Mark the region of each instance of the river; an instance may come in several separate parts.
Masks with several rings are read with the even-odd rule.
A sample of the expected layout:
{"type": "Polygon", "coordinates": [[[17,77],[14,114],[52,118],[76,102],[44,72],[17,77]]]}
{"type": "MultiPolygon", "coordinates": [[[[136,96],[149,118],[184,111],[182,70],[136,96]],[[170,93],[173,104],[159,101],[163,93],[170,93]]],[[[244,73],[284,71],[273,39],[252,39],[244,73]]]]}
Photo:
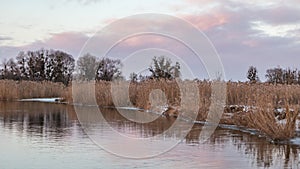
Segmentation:
{"type": "MultiPolygon", "coordinates": [[[[299,157],[299,146],[295,145],[281,145],[273,144],[260,137],[239,131],[221,128],[217,128],[210,138],[204,142],[199,142],[199,135],[202,127],[200,124],[194,125],[188,135],[173,148],[166,152],[150,158],[134,159],[121,157],[111,153],[99,146],[82,128],[73,107],[68,105],[48,103],[26,102],[0,102],[0,169],[74,169],[125,168],[238,168],[300,168],[299,157]]],[[[126,119],[114,109],[104,107],[101,111],[110,127],[100,129],[104,133],[100,133],[105,136],[100,139],[107,139],[112,145],[115,143],[110,134],[111,127],[119,132],[140,137],[147,137],[161,133],[175,121],[161,117],[157,118],[155,123],[147,124],[137,124],[126,119]]],[[[158,147],[163,146],[164,142],[160,141],[154,146],[158,147]]],[[[136,110],[127,110],[137,114],[136,110]]],[[[171,138],[165,138],[166,142],[171,138]]],[[[123,145],[115,145],[121,148],[123,145]]]]}

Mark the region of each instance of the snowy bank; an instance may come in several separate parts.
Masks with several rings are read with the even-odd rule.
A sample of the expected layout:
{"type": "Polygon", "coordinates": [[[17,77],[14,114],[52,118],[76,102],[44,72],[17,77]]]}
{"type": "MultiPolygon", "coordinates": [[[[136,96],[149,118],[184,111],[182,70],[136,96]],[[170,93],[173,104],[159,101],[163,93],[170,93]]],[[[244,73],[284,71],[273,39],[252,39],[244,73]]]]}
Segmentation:
{"type": "Polygon", "coordinates": [[[39,102],[54,103],[62,103],[65,99],[57,97],[58,98],[35,98],[25,99],[21,99],[18,101],[29,102],[39,102]]]}

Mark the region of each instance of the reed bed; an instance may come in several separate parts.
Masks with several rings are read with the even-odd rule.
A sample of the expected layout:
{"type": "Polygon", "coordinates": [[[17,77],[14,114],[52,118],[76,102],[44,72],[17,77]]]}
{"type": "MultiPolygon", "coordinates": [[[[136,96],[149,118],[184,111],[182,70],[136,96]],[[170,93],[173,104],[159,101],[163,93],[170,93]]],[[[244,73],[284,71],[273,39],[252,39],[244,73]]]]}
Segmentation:
{"type": "Polygon", "coordinates": [[[226,104],[247,105],[249,109],[246,111],[242,111],[234,114],[230,121],[231,124],[253,128],[258,130],[264,135],[274,141],[279,141],[286,140],[295,136],[296,121],[298,117],[299,111],[299,103],[300,85],[278,85],[264,84],[230,83],[227,95],[228,99],[226,104]],[[275,115],[275,109],[281,109],[285,115],[285,119],[283,121],[279,121],[275,115]],[[244,95],[240,94],[244,91],[244,95]],[[241,99],[236,98],[241,96],[241,99]]]}
{"type": "Polygon", "coordinates": [[[67,91],[66,87],[61,83],[57,83],[42,81],[44,82],[23,81],[4,80],[0,80],[0,100],[14,100],[26,98],[43,98],[56,97],[60,97],[64,95],[67,91]]]}
{"type": "Polygon", "coordinates": [[[280,123],[274,118],[274,114],[269,110],[271,109],[263,108],[259,111],[253,112],[247,116],[248,126],[252,128],[258,129],[263,134],[274,141],[280,141],[285,140],[289,138],[291,138],[295,136],[296,119],[299,113],[298,112],[291,112],[288,106],[286,108],[286,112],[287,116],[286,119],[286,123],[280,123]]]}

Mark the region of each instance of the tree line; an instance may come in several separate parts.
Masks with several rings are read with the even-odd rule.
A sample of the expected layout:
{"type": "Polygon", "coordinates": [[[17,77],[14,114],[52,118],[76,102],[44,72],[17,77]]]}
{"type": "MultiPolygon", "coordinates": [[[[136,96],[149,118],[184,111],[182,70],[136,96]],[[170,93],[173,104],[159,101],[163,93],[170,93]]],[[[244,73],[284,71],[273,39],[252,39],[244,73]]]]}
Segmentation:
{"type": "MultiPolygon", "coordinates": [[[[76,66],[73,56],[62,51],[49,49],[51,50],[39,49],[41,50],[33,51],[21,52],[14,58],[7,60],[5,58],[0,66],[0,79],[17,80],[43,81],[60,82],[66,85],[70,83],[73,78],[86,81],[95,80],[101,80],[110,81],[118,79],[124,79],[121,70],[122,65],[120,59],[99,58],[88,53],[78,58],[76,66]],[[77,65],[77,72],[74,72],[77,65]]],[[[151,74],[150,76],[144,76],[133,73],[130,76],[131,81],[139,81],[147,79],[156,79],[160,78],[169,79],[173,79],[180,76],[180,65],[177,61],[173,66],[171,60],[163,56],[158,57],[154,57],[152,63],[148,69],[151,74]]]]}
{"type": "MultiPolygon", "coordinates": [[[[86,54],[78,59],[77,66],[79,71],[77,78],[81,80],[101,80],[110,81],[120,79],[118,80],[126,79],[122,75],[121,69],[122,65],[120,60],[118,59],[100,58],[99,60],[97,57],[90,54],[86,54]]],[[[174,66],[171,60],[163,55],[158,57],[154,56],[151,64],[148,68],[150,75],[143,75],[132,72],[129,77],[132,82],[143,81],[149,79],[166,79],[171,80],[180,77],[180,65],[177,61],[174,66]]]]}
{"type": "MultiPolygon", "coordinates": [[[[265,74],[266,80],[267,83],[276,84],[285,84],[289,85],[294,84],[300,84],[300,70],[288,68],[284,69],[279,67],[274,67],[276,68],[267,69],[265,74]]],[[[253,66],[250,66],[247,73],[247,77],[250,82],[253,83],[259,82],[258,73],[257,68],[253,66]]]]}
{"type": "MultiPolygon", "coordinates": [[[[118,79],[125,79],[122,75],[121,69],[122,65],[121,61],[119,59],[101,58],[94,56],[88,53],[78,58],[76,65],[73,56],[65,52],[57,50],[51,50],[39,49],[41,50],[33,51],[21,52],[14,58],[6,60],[5,58],[0,66],[0,79],[19,80],[44,81],[59,82],[67,85],[71,82],[73,78],[86,81],[95,80],[99,80],[110,81],[118,79]],[[75,73],[75,65],[77,69],[75,73]]],[[[151,79],[174,79],[180,77],[180,65],[177,61],[174,65],[171,60],[163,55],[158,57],[153,57],[152,62],[147,69],[149,74],[150,75],[142,75],[134,72],[130,74],[130,80],[136,82],[151,79]]],[[[278,67],[267,70],[265,75],[267,83],[278,84],[300,84],[300,72],[296,69],[291,69],[289,68],[285,69],[278,67]]],[[[250,66],[247,73],[247,77],[250,83],[260,82],[257,69],[256,67],[250,66]]]]}
{"type": "Polygon", "coordinates": [[[43,81],[61,82],[67,85],[71,80],[75,65],[75,60],[71,55],[61,51],[57,50],[48,50],[40,49],[42,50],[33,51],[21,52],[14,58],[7,60],[3,60],[1,66],[0,79],[20,80],[43,81]]]}

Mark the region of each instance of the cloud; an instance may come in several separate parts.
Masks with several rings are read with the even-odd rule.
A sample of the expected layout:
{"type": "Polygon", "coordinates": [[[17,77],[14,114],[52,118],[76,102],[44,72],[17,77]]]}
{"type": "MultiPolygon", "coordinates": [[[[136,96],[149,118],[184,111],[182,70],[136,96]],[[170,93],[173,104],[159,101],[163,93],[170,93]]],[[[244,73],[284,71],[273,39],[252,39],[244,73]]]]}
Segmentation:
{"type": "Polygon", "coordinates": [[[66,0],[69,2],[77,2],[83,5],[88,5],[100,2],[103,2],[103,0],[66,0]]]}
{"type": "Polygon", "coordinates": [[[180,16],[184,19],[185,19],[193,24],[198,28],[202,30],[207,30],[217,26],[223,25],[227,23],[228,21],[229,16],[225,13],[221,13],[215,12],[214,13],[202,15],[186,15],[180,16]]]}
{"type": "MultiPolygon", "coordinates": [[[[205,33],[217,49],[223,62],[228,79],[234,79],[245,80],[247,70],[250,65],[256,66],[262,78],[266,69],[272,67],[279,65],[286,67],[297,67],[300,62],[299,52],[300,54],[300,28],[296,25],[300,25],[300,10],[298,1],[256,1],[256,3],[231,0],[217,1],[212,2],[208,0],[185,0],[183,6],[177,6],[173,9],[178,17],[185,19],[194,25],[205,33]],[[189,9],[199,9],[200,10],[191,10],[189,9]]],[[[0,46],[0,57],[14,56],[21,50],[36,50],[42,48],[51,48],[65,51],[76,57],[89,37],[83,33],[73,32],[66,32],[57,34],[51,34],[50,38],[19,47],[0,46]]],[[[176,42],[156,36],[145,36],[141,37],[133,37],[120,43],[117,50],[112,50],[110,54],[119,56],[123,55],[127,55],[137,50],[152,47],[162,48],[168,50],[185,57],[189,57],[190,53],[176,42]]],[[[121,33],[129,29],[133,29],[138,32],[148,26],[153,26],[145,22],[143,18],[139,18],[134,22],[124,22],[122,27],[117,27],[113,32],[121,33]]],[[[181,30],[183,25],[177,24],[175,28],[174,23],[166,21],[161,21],[157,17],[157,24],[160,25],[160,29],[169,30],[181,30]]],[[[100,2],[95,0],[75,0],[82,4],[88,4],[100,2]]],[[[104,24],[108,24],[119,18],[109,18],[104,20],[104,24]]],[[[111,32],[107,32],[107,38],[114,41],[111,32]]],[[[0,40],[12,40],[8,37],[0,36],[0,40]]],[[[183,30],[192,40],[193,36],[183,30]]]]}
{"type": "Polygon", "coordinates": [[[0,62],[4,59],[11,58],[17,55],[19,51],[20,51],[18,47],[4,46],[0,46],[0,62]]]}
{"type": "Polygon", "coordinates": [[[246,73],[249,66],[252,65],[257,66],[260,73],[261,78],[264,79],[264,73],[266,69],[280,65],[284,67],[299,67],[296,63],[300,63],[300,59],[299,55],[300,51],[299,35],[300,29],[299,25],[300,21],[300,15],[299,8],[289,4],[267,2],[261,6],[260,3],[251,5],[240,2],[232,1],[221,1],[220,4],[211,9],[209,13],[190,14],[190,18],[187,19],[205,33],[215,46],[223,62],[228,79],[237,79],[246,80],[246,73]],[[257,29],[253,23],[260,23],[260,29],[257,29]]]}
{"type": "Polygon", "coordinates": [[[7,36],[0,36],[0,41],[12,40],[12,38],[7,36]]]}
{"type": "Polygon", "coordinates": [[[74,32],[65,32],[63,33],[55,34],[51,34],[50,38],[46,39],[42,41],[37,41],[27,45],[21,46],[0,46],[0,59],[7,58],[15,57],[20,51],[37,50],[42,49],[40,48],[61,50],[66,52],[74,56],[75,57],[77,57],[81,49],[82,48],[89,37],[82,33],[74,32]]]}
{"type": "Polygon", "coordinates": [[[52,33],[52,37],[43,41],[39,41],[32,44],[31,46],[47,46],[47,47],[56,49],[65,50],[75,56],[77,56],[87,40],[88,40],[89,37],[82,33],[76,32],[63,32],[65,33],[53,34],[52,33]]]}
{"type": "Polygon", "coordinates": [[[265,10],[263,10],[259,11],[259,14],[262,19],[266,22],[270,24],[276,25],[279,24],[289,24],[300,23],[300,14],[299,9],[295,8],[296,7],[284,6],[280,6],[278,7],[272,8],[265,10]]]}

